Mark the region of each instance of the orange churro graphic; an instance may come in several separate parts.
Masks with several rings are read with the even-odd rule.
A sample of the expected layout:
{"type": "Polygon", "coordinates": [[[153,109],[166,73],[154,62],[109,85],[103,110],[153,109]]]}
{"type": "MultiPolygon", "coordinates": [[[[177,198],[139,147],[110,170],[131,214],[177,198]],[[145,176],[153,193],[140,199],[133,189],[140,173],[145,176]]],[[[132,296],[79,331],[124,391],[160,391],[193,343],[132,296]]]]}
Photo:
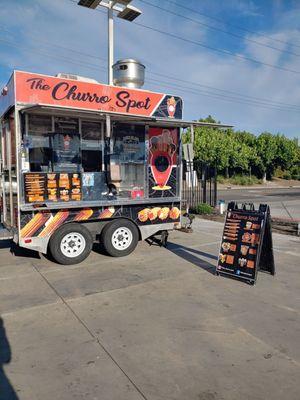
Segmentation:
{"type": "Polygon", "coordinates": [[[112,217],[115,211],[114,207],[110,207],[110,208],[105,209],[100,213],[99,217],[100,219],[104,219],[112,217]]]}
{"type": "Polygon", "coordinates": [[[158,216],[160,220],[164,220],[168,218],[169,213],[170,209],[167,207],[163,207],[160,211],[159,209],[158,216]]]}
{"type": "Polygon", "coordinates": [[[21,237],[23,238],[30,237],[47,221],[51,214],[49,213],[37,213],[31,220],[31,221],[26,224],[21,230],[21,237]]]}
{"type": "Polygon", "coordinates": [[[150,211],[152,211],[148,208],[147,208],[145,209],[144,209],[139,212],[138,213],[138,218],[140,222],[146,222],[148,220],[150,211]]]}
{"type": "Polygon", "coordinates": [[[69,211],[59,211],[53,218],[48,221],[48,223],[38,236],[39,237],[44,237],[49,235],[56,229],[66,220],[69,215],[69,211]]]}
{"type": "Polygon", "coordinates": [[[177,207],[173,207],[170,211],[169,213],[169,217],[174,220],[178,219],[180,215],[180,211],[177,207]]]}
{"type": "Polygon", "coordinates": [[[74,221],[78,221],[87,220],[92,216],[93,212],[93,210],[91,209],[86,209],[82,210],[75,216],[74,221]]]}
{"type": "Polygon", "coordinates": [[[155,220],[158,216],[158,212],[160,209],[160,207],[155,207],[153,208],[149,211],[148,216],[149,220],[151,221],[155,220]]]}

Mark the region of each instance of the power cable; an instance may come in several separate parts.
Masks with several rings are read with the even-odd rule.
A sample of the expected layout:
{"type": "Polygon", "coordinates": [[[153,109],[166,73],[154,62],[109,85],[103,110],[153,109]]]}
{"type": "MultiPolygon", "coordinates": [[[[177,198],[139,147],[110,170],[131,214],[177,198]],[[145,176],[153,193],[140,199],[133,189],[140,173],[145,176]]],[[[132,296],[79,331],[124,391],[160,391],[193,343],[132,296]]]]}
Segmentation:
{"type": "MultiPolygon", "coordinates": [[[[207,45],[202,42],[196,41],[190,39],[184,38],[181,36],[168,32],[134,21],[130,22],[144,28],[179,40],[199,46],[215,52],[217,52],[231,56],[240,59],[248,61],[275,69],[296,74],[300,74],[300,71],[298,71],[263,62],[249,57],[234,53],[228,50],[222,49],[207,45]]],[[[99,11],[97,12],[105,13],[105,12],[97,8],[93,11],[99,11]]],[[[75,4],[77,0],[68,0],[75,4]]]]}
{"type": "MultiPolygon", "coordinates": [[[[279,39],[273,38],[265,34],[255,32],[255,31],[227,22],[224,22],[221,18],[213,17],[212,16],[199,11],[183,5],[176,2],[177,1],[168,0],[168,3],[172,4],[178,7],[186,10],[190,12],[195,13],[208,19],[215,21],[224,25],[227,25],[239,30],[249,33],[257,35],[282,44],[286,45],[290,45],[291,44],[287,42],[279,39]]],[[[300,45],[293,43],[292,42],[292,46],[300,48],[300,45]]]]}
{"type": "MultiPolygon", "coordinates": [[[[189,84],[195,85],[222,92],[227,93],[260,101],[265,101],[271,104],[277,105],[290,106],[300,110],[300,107],[292,104],[275,101],[271,101],[270,99],[265,99],[238,93],[233,91],[226,90],[194,82],[183,80],[177,77],[170,77],[170,76],[153,72],[149,72],[151,74],[163,77],[169,79],[171,79],[177,82],[178,81],[189,84]]],[[[37,42],[44,43],[47,45],[60,48],[77,54],[92,58],[101,60],[107,62],[107,59],[90,54],[81,52],[71,48],[59,45],[55,43],[52,43],[48,41],[37,39],[35,35],[31,35],[26,32],[27,35],[35,38],[37,42]]],[[[2,30],[10,34],[14,33],[3,26],[0,26],[0,30],[2,30]]],[[[94,64],[90,64],[94,67],[98,69],[99,67],[94,64]]],[[[69,0],[73,3],[76,3],[76,0],[69,0]]],[[[80,66],[82,63],[79,64],[78,61],[74,61],[80,66]]],[[[139,0],[147,3],[149,2],[143,0],[139,0]]],[[[53,54],[50,56],[54,58],[53,54]]],[[[102,11],[97,9],[97,11],[102,11]]],[[[105,13],[105,11],[102,12],[105,13]]],[[[72,60],[69,61],[72,62],[72,60]]]]}
{"type": "Polygon", "coordinates": [[[296,74],[300,74],[300,71],[298,71],[263,62],[249,57],[238,54],[236,54],[228,50],[222,49],[207,45],[202,42],[196,41],[190,39],[184,38],[178,35],[155,28],[151,27],[147,25],[136,22],[133,21],[132,23],[150,30],[154,31],[158,33],[163,34],[176,39],[189,43],[205,48],[212,51],[217,52],[231,56],[243,60],[250,61],[250,62],[266,66],[271,68],[280,70],[296,74]]]}
{"type": "MultiPolygon", "coordinates": [[[[152,79],[152,81],[160,82],[160,84],[154,83],[154,85],[162,87],[170,87],[174,89],[179,89],[184,92],[193,94],[199,96],[200,92],[202,96],[204,96],[216,99],[226,100],[240,104],[251,105],[257,107],[261,107],[270,109],[274,109],[282,111],[295,111],[299,112],[299,110],[290,110],[288,105],[284,108],[272,104],[268,105],[261,102],[239,98],[231,96],[221,95],[217,93],[213,93],[206,91],[201,90],[196,91],[192,88],[185,86],[181,86],[177,84],[173,84],[169,82],[163,82],[156,80],[152,79]]],[[[102,70],[106,71],[105,67],[101,67],[94,64],[90,64],[82,63],[75,61],[65,57],[63,59],[62,57],[43,52],[33,49],[25,49],[27,51],[39,54],[44,56],[49,57],[56,59],[61,60],[77,65],[91,69],[98,70],[102,70]]],[[[15,43],[13,43],[3,39],[0,39],[2,41],[16,47],[20,47],[24,50],[24,47],[15,43]]],[[[152,74],[160,75],[164,76],[163,74],[151,73],[152,74]]],[[[166,77],[170,79],[167,75],[166,77]]]]}
{"type": "Polygon", "coordinates": [[[159,76],[173,81],[180,82],[193,85],[194,86],[204,87],[205,88],[215,90],[220,92],[227,93],[242,97],[242,98],[246,98],[265,102],[272,104],[282,106],[280,105],[287,106],[300,110],[300,106],[294,104],[281,102],[277,101],[273,101],[269,99],[252,96],[251,96],[233,91],[222,89],[215,87],[198,83],[199,82],[194,82],[186,80],[176,77],[156,72],[148,72],[152,75],[159,76]]]}
{"type": "Polygon", "coordinates": [[[143,3],[151,6],[168,13],[187,20],[199,25],[203,26],[209,29],[224,33],[229,35],[255,44],[264,47],[269,48],[273,50],[278,51],[281,53],[285,53],[299,57],[300,57],[300,55],[290,51],[277,48],[267,44],[262,43],[256,40],[248,38],[244,36],[227,31],[220,28],[215,27],[199,21],[199,20],[194,19],[165,8],[161,7],[162,6],[155,5],[146,0],[138,0],[143,3]]]}
{"type": "Polygon", "coordinates": [[[187,93],[198,96],[203,96],[215,99],[232,102],[234,103],[252,106],[256,108],[263,108],[271,110],[283,111],[296,112],[300,111],[288,108],[282,108],[261,103],[257,103],[252,101],[240,99],[236,99],[233,97],[202,91],[201,90],[197,91],[183,86],[162,82],[157,80],[149,79],[150,82],[155,85],[161,87],[165,87],[182,91],[182,92],[187,93]]]}
{"type": "MultiPolygon", "coordinates": [[[[86,67],[92,69],[97,70],[101,69],[106,71],[107,70],[103,67],[95,65],[97,64],[85,63],[79,62],[79,61],[64,57],[42,52],[40,50],[32,49],[26,47],[26,51],[39,54],[43,56],[49,57],[60,61],[65,61],[71,64],[78,65],[84,67],[86,67]]],[[[20,48],[24,50],[25,50],[24,46],[18,44],[4,39],[0,38],[0,41],[14,47],[20,48]]]]}
{"type": "MultiPolygon", "coordinates": [[[[235,96],[222,95],[215,93],[201,90],[196,92],[191,92],[195,89],[184,86],[174,84],[173,85],[169,82],[163,82],[156,80],[156,82],[160,82],[160,86],[178,88],[188,93],[199,95],[199,92],[204,96],[211,97],[219,99],[227,99],[228,101],[232,101],[236,103],[245,104],[255,106],[262,106],[274,109],[286,111],[299,111],[298,106],[291,104],[284,103],[271,101],[267,99],[262,99],[251,96],[242,95],[238,93],[234,92],[227,91],[222,89],[211,87],[207,85],[201,85],[200,83],[188,81],[166,75],[153,72],[151,74],[164,77],[168,79],[172,79],[176,81],[204,87],[214,90],[220,91],[226,93],[230,93],[235,96]],[[294,108],[296,110],[290,110],[290,108],[294,108]]],[[[66,61],[73,64],[96,70],[98,71],[100,69],[106,71],[104,67],[97,66],[96,64],[86,63],[82,63],[65,57],[61,57],[54,55],[38,51],[39,50],[28,49],[28,51],[34,52],[45,56],[57,59],[61,61],[66,61]]],[[[23,48],[23,46],[18,45],[15,43],[10,42],[6,40],[0,39],[0,40],[9,44],[13,46],[23,48]]],[[[74,4],[74,0],[69,0],[72,1],[74,4]]]]}
{"type": "MultiPolygon", "coordinates": [[[[42,43],[48,46],[56,47],[57,48],[61,48],[62,50],[66,50],[79,55],[86,57],[97,59],[104,61],[106,61],[106,59],[98,56],[89,54],[84,52],[79,51],[75,49],[63,46],[56,43],[51,43],[51,42],[39,39],[36,35],[31,34],[26,31],[26,36],[28,36],[34,38],[36,43],[37,42],[42,43]]],[[[3,25],[1,26],[0,24],[0,30],[7,33],[11,35],[15,33],[14,32],[9,30],[4,26],[3,25]]]]}

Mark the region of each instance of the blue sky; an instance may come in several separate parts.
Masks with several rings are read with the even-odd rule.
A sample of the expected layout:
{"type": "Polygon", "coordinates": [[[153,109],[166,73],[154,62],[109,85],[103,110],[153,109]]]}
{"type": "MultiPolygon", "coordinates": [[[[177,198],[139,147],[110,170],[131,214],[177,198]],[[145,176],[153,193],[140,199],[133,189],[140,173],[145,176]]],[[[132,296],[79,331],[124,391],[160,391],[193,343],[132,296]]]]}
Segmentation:
{"type": "MultiPolygon", "coordinates": [[[[172,93],[182,96],[185,104],[184,119],[197,119],[211,114],[224,123],[233,124],[236,129],[247,130],[257,134],[266,130],[276,133],[281,132],[291,137],[300,137],[300,0],[228,0],[221,2],[217,0],[145,0],[146,2],[169,10],[178,15],[153,7],[141,0],[133,0],[132,4],[143,10],[143,15],[134,24],[115,18],[115,59],[132,57],[140,59],[147,67],[145,88],[156,91],[172,93]],[[187,39],[183,41],[137,25],[142,24],[187,39]],[[247,60],[245,57],[285,69],[274,68],[247,60]],[[181,3],[195,12],[178,7],[173,3],[181,3]],[[205,46],[221,50],[213,51],[205,46]],[[227,51],[233,54],[226,54],[221,51],[227,51]]],[[[59,72],[70,72],[95,78],[101,82],[106,82],[107,34],[106,17],[104,13],[77,6],[75,0],[0,0],[0,86],[4,86],[14,68],[53,75],[59,72]]]]}

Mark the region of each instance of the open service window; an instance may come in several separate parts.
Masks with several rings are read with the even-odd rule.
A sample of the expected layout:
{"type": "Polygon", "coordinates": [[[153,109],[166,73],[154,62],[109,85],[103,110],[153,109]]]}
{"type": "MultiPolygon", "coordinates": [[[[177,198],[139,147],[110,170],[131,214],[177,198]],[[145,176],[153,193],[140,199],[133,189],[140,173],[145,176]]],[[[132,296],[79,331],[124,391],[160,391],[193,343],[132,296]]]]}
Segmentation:
{"type": "Polygon", "coordinates": [[[26,148],[27,156],[26,164],[22,165],[22,169],[28,170],[32,172],[47,172],[52,171],[52,153],[51,138],[53,130],[52,123],[52,117],[43,115],[26,115],[26,123],[27,127],[25,135],[27,135],[23,138],[24,152],[26,148]]]}
{"type": "Polygon", "coordinates": [[[25,115],[22,142],[21,160],[24,189],[24,199],[26,203],[47,202],[86,201],[94,201],[106,199],[109,195],[106,176],[104,169],[104,156],[103,125],[101,121],[85,119],[71,116],[59,116],[43,114],[33,114],[29,113],[25,115]]]}
{"type": "Polygon", "coordinates": [[[144,198],[145,196],[146,184],[146,169],[145,162],[146,158],[145,143],[145,125],[132,124],[128,123],[114,123],[113,126],[111,138],[109,160],[109,182],[115,186],[117,197],[135,199],[144,198]]]}
{"type": "Polygon", "coordinates": [[[90,121],[86,121],[82,120],[81,125],[81,152],[82,166],[83,172],[100,172],[104,170],[103,160],[103,150],[104,146],[103,141],[102,124],[98,122],[90,121]]]}
{"type": "Polygon", "coordinates": [[[64,117],[54,117],[54,131],[52,136],[51,134],[52,146],[52,154],[53,172],[81,172],[81,160],[80,143],[79,122],[78,118],[64,117]]]}

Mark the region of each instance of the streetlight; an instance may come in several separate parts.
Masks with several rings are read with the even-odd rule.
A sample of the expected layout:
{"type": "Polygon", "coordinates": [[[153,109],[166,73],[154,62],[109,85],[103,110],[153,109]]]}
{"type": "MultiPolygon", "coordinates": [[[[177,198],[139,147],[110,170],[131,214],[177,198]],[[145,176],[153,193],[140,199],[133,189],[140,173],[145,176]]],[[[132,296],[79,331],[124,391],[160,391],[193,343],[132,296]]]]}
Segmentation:
{"type": "Polygon", "coordinates": [[[114,11],[118,12],[117,13],[117,17],[128,21],[132,21],[143,13],[137,8],[129,4],[133,0],[79,0],[78,5],[93,9],[100,5],[108,9],[108,81],[109,85],[113,85],[113,72],[112,67],[114,63],[113,48],[114,43],[113,16],[114,11]]]}

